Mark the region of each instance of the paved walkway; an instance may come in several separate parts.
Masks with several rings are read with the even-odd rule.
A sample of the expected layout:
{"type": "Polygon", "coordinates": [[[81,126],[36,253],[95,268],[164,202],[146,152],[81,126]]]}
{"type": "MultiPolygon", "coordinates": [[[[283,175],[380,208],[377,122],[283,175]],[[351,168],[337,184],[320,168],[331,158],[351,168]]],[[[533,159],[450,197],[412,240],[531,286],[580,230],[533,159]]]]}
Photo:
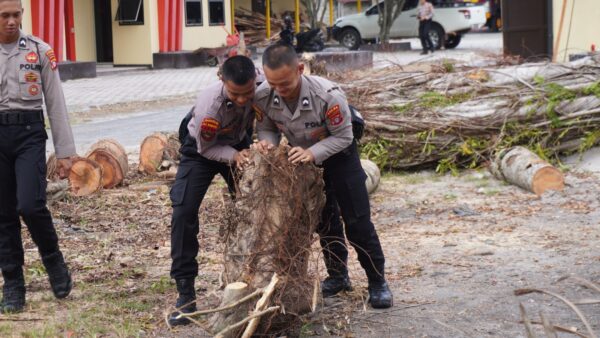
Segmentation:
{"type": "Polygon", "coordinates": [[[99,106],[131,102],[158,100],[162,98],[183,95],[193,95],[209,84],[217,80],[217,67],[198,67],[197,68],[181,69],[151,70],[105,76],[94,78],[73,80],[64,82],[63,87],[69,112],[84,111],[99,106]]]}

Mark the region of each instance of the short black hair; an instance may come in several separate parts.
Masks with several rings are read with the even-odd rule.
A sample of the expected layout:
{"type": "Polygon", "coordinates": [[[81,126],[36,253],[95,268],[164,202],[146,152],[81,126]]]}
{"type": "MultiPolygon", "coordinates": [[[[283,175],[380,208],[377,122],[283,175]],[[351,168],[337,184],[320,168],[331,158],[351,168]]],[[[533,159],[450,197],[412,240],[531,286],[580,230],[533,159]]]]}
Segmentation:
{"type": "Polygon", "coordinates": [[[231,81],[238,85],[244,85],[256,78],[256,71],[255,66],[253,62],[250,58],[241,55],[237,55],[229,58],[224,62],[222,68],[221,72],[223,81],[231,81]]]}
{"type": "Polygon", "coordinates": [[[274,70],[279,68],[283,65],[293,67],[298,63],[298,56],[294,48],[288,44],[276,43],[266,48],[264,52],[262,61],[264,66],[274,70]]]}

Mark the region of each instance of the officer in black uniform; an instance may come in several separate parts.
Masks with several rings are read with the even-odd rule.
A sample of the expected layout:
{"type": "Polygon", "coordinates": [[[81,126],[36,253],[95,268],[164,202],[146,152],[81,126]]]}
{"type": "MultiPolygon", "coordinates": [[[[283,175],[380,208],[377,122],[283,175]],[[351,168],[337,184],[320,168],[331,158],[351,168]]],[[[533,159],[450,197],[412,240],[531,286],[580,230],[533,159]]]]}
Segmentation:
{"type": "Polygon", "coordinates": [[[176,303],[177,310],[169,316],[169,325],[184,325],[191,322],[185,318],[176,318],[181,312],[188,313],[196,310],[194,285],[198,270],[196,258],[199,248],[197,236],[199,231],[199,222],[198,211],[204,196],[215,175],[219,174],[225,179],[232,194],[235,190],[234,171],[247,160],[251,131],[254,121],[254,110],[252,102],[255,92],[256,71],[252,60],[244,56],[234,56],[224,62],[221,73],[221,80],[202,90],[197,99],[191,115],[183,121],[180,131],[181,149],[181,160],[171,192],[171,198],[173,209],[171,235],[171,255],[172,259],[171,276],[175,280],[179,296],[176,303]]]}
{"type": "Polygon", "coordinates": [[[59,175],[64,178],[70,170],[72,158],[76,153],[57,67],[57,60],[53,50],[42,40],[19,31],[23,12],[20,0],[0,0],[0,181],[0,266],[4,280],[2,301],[0,305],[0,313],[21,312],[25,303],[25,287],[23,274],[24,254],[21,236],[21,217],[27,226],[33,240],[38,247],[44,265],[47,271],[52,289],[56,298],[64,298],[71,292],[72,280],[59,246],[51,215],[46,206],[46,173],[45,154],[47,137],[42,109],[43,99],[45,100],[57,157],[59,175]]]}
{"type": "Polygon", "coordinates": [[[323,176],[326,190],[326,203],[318,230],[329,276],[321,284],[323,297],[332,296],[342,291],[351,289],[347,266],[348,251],[345,245],[344,226],[340,220],[340,213],[344,221],[346,236],[357,252],[360,263],[366,273],[371,305],[375,308],[390,308],[393,304],[393,296],[384,277],[384,255],[374,226],[370,217],[370,206],[365,183],[366,175],[361,165],[352,126],[352,114],[345,95],[338,85],[322,77],[302,75],[304,69],[292,47],[284,44],[268,46],[263,55],[263,64],[266,81],[257,90],[255,98],[258,137],[259,141],[255,146],[260,150],[278,145],[281,135],[285,135],[292,147],[289,153],[289,160],[293,163],[314,163],[324,168],[323,176]]]}

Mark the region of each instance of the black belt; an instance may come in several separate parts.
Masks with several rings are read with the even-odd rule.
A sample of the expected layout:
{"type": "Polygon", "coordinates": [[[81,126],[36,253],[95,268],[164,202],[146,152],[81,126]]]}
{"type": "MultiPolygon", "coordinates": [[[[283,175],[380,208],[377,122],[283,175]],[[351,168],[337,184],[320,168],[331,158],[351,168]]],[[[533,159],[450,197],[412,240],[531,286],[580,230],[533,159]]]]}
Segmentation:
{"type": "Polygon", "coordinates": [[[36,110],[28,111],[22,110],[20,111],[0,111],[0,125],[16,125],[27,124],[37,122],[44,122],[43,110],[36,110]]]}

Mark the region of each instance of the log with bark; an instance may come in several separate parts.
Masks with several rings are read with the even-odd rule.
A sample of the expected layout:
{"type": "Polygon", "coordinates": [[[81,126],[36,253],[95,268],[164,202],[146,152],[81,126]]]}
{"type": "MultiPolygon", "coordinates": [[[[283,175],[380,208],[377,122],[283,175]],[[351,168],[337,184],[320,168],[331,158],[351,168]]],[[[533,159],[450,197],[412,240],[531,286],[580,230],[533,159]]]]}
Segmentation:
{"type": "Polygon", "coordinates": [[[117,141],[110,139],[102,139],[92,145],[86,156],[87,158],[96,162],[102,167],[102,185],[104,189],[110,189],[122,183],[129,170],[128,159],[126,151],[117,141]]]}
{"type": "Polygon", "coordinates": [[[539,196],[548,190],[564,190],[564,177],[561,171],[554,167],[526,148],[517,146],[512,148],[499,151],[495,159],[489,167],[492,174],[497,178],[518,186],[539,196]]]}
{"type": "MultiPolygon", "coordinates": [[[[180,144],[177,133],[171,132],[155,132],[144,139],[140,148],[139,167],[139,171],[148,174],[157,174],[164,171],[171,171],[176,172],[176,167],[179,160],[179,152],[180,144]]],[[[167,175],[161,175],[166,177],[163,178],[171,177],[167,175]]]]}
{"type": "Polygon", "coordinates": [[[237,8],[235,11],[235,17],[236,27],[239,31],[244,33],[246,43],[250,45],[262,45],[279,40],[279,34],[284,26],[283,20],[271,18],[271,38],[267,40],[266,33],[266,17],[263,13],[255,12],[242,8],[237,8]]]}
{"type": "Polygon", "coordinates": [[[316,238],[315,229],[320,221],[325,199],[322,170],[311,164],[292,165],[288,160],[289,147],[282,145],[264,154],[251,150],[249,164],[242,170],[234,200],[229,202],[228,211],[221,233],[224,246],[224,267],[223,278],[226,285],[221,304],[217,309],[199,311],[185,316],[192,318],[196,316],[216,313],[210,320],[212,334],[219,337],[246,337],[283,332],[298,323],[299,316],[312,310],[318,277],[309,271],[309,260],[312,246],[316,238]]]}
{"type": "Polygon", "coordinates": [[[315,277],[308,273],[308,268],[310,249],[315,237],[314,232],[321,218],[321,211],[325,203],[322,171],[313,165],[293,165],[288,162],[287,146],[279,146],[265,155],[253,151],[251,165],[245,168],[239,183],[239,188],[229,214],[224,238],[225,250],[224,276],[227,283],[241,281],[255,288],[261,288],[267,285],[275,272],[282,281],[274,294],[272,303],[285,309],[286,315],[272,314],[259,328],[259,332],[281,329],[291,323],[295,317],[311,310],[314,281],[315,277]]]}
{"type": "MultiPolygon", "coordinates": [[[[93,160],[87,158],[77,157],[72,160],[72,166],[67,178],[69,189],[72,195],[79,196],[86,196],[96,192],[102,188],[102,177],[103,175],[102,166],[93,160]]],[[[58,194],[54,198],[59,199],[65,196],[60,191],[65,184],[60,180],[57,168],[57,160],[55,154],[51,154],[47,161],[47,176],[48,182],[47,193],[51,196],[58,194]],[[61,182],[57,184],[54,183],[61,182]]]]}
{"type": "Polygon", "coordinates": [[[362,154],[386,170],[426,168],[435,168],[440,172],[476,167],[488,162],[499,149],[521,146],[527,147],[545,160],[558,161],[560,155],[585,151],[600,142],[600,56],[563,64],[540,63],[511,66],[491,66],[480,68],[466,66],[453,68],[439,64],[396,66],[344,75],[339,81],[346,92],[350,103],[357,105],[366,120],[366,131],[362,143],[362,154]]]}

